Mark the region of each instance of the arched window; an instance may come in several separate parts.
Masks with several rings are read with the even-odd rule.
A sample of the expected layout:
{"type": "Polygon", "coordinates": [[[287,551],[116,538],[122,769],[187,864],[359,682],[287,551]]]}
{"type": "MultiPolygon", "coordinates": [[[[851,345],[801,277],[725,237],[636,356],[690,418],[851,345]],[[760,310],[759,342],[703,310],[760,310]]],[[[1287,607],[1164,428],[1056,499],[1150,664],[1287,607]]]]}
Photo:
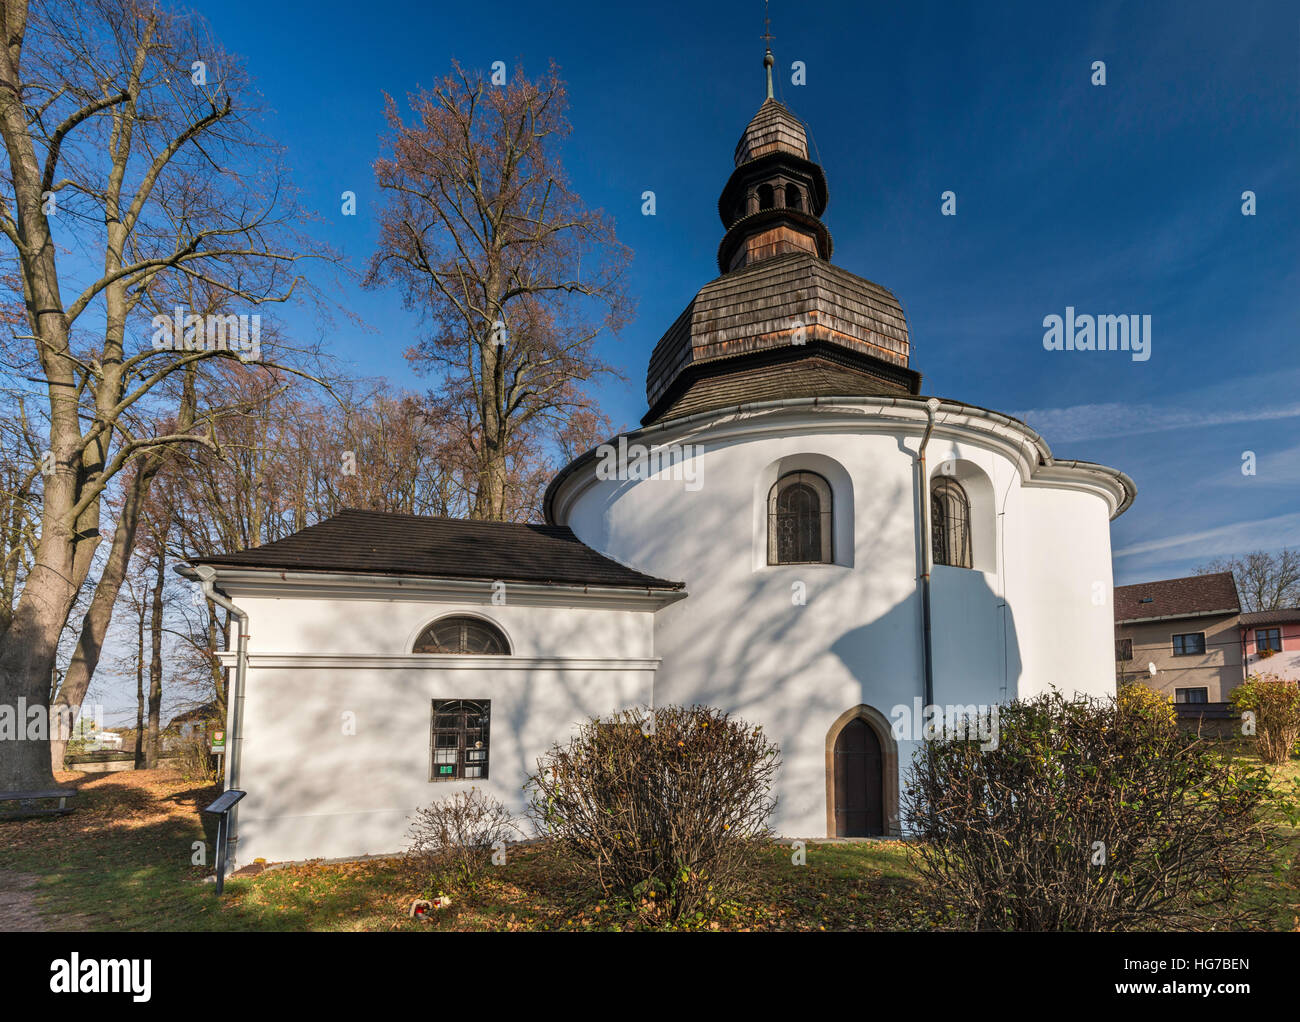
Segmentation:
{"type": "Polygon", "coordinates": [[[509,643],[499,629],[484,620],[467,616],[444,617],[431,624],[420,635],[414,644],[413,653],[422,653],[482,655],[510,655],[509,643]]]}
{"type": "Polygon", "coordinates": [[[792,209],[801,210],[802,208],[801,196],[799,188],[795,184],[790,184],[785,187],[785,206],[792,209]]]}
{"type": "Polygon", "coordinates": [[[763,184],[758,187],[759,206],[760,210],[765,210],[773,208],[775,204],[774,193],[773,187],[769,184],[763,184]]]}
{"type": "Polygon", "coordinates": [[[964,488],[955,479],[941,478],[934,482],[931,491],[931,532],[932,556],[935,564],[966,568],[973,566],[970,520],[970,504],[964,488]]]}
{"type": "Polygon", "coordinates": [[[768,504],[768,564],[827,563],[832,562],[832,497],[830,486],[822,476],[809,472],[794,472],[781,477],[771,489],[768,504]]]}

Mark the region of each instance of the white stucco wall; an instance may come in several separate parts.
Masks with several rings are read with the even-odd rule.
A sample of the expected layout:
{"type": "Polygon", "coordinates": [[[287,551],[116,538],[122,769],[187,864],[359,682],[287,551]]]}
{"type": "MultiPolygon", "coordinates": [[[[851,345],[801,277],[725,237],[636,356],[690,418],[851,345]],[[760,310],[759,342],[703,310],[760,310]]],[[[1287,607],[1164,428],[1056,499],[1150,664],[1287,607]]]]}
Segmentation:
{"type": "Polygon", "coordinates": [[[249,615],[249,667],[233,730],[240,786],[249,792],[237,809],[235,863],[345,857],[397,852],[407,847],[409,820],[416,809],[473,785],[491,793],[519,817],[525,809],[524,780],[551,744],[566,739],[579,720],[649,703],[656,661],[652,657],[653,606],[594,605],[591,599],[554,596],[495,607],[486,594],[478,600],[435,602],[421,595],[344,597],[325,586],[319,593],[284,584],[285,597],[264,595],[275,581],[250,585],[227,581],[224,586],[249,615]],[[488,780],[431,781],[430,720],[432,699],[491,699],[490,766],[488,780]],[[510,656],[470,657],[409,654],[416,636],[434,619],[464,613],[493,621],[511,641],[510,656]]]}
{"type": "MultiPolygon", "coordinates": [[[[827,834],[826,749],[828,729],[843,712],[864,703],[885,715],[923,694],[922,632],[914,456],[925,422],[923,410],[891,413],[825,409],[779,411],[656,433],[654,443],[698,444],[698,490],[671,479],[601,480],[579,470],[556,493],[555,517],[590,545],[645,572],[687,581],[690,596],[656,615],[655,647],[662,660],[654,694],[658,703],[710,703],[762,725],[782,748],[783,764],[774,827],[789,837],[827,834]],[[836,516],[852,511],[852,550],[837,549],[834,565],[768,566],[754,551],[765,550],[766,489],[779,474],[803,468],[844,479],[834,496],[836,516]],[[794,600],[796,582],[805,586],[806,603],[794,600]]],[[[926,450],[931,472],[952,471],[971,495],[977,571],[936,566],[932,585],[935,703],[990,704],[1056,687],[1068,692],[1105,693],[1114,687],[1109,517],[1115,503],[1090,484],[1024,479],[1030,468],[1017,457],[1017,444],[976,420],[944,415],[926,450]]],[[[919,743],[898,743],[902,773],[919,743]]]]}
{"type": "Polygon", "coordinates": [[[238,860],[243,864],[261,856],[269,861],[390,853],[406,848],[409,818],[417,808],[474,786],[494,795],[518,816],[524,812],[523,781],[552,742],[568,737],[572,722],[649,702],[651,671],[514,668],[504,665],[484,670],[392,669],[262,669],[251,672],[244,704],[242,773],[249,795],[240,806],[238,860]],[[487,781],[429,781],[431,699],[491,699],[490,775],[487,781]],[[356,714],[355,734],[346,734],[341,722],[346,711],[356,714]]]}

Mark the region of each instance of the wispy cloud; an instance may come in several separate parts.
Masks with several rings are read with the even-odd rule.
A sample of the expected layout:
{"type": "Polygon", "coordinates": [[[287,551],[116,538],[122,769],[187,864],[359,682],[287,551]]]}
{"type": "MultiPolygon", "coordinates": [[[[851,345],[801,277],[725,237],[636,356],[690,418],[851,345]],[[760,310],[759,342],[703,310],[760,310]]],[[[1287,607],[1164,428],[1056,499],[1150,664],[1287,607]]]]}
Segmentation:
{"type": "Polygon", "coordinates": [[[1271,407],[1253,407],[1212,411],[1198,408],[1179,408],[1112,402],[1051,409],[1031,409],[1014,414],[1053,442],[1120,437],[1158,432],[1192,430],[1234,424],[1269,421],[1300,417],[1300,401],[1271,407]]]}
{"type": "Polygon", "coordinates": [[[1184,556],[1194,552],[1196,556],[1212,558],[1223,554],[1236,554],[1248,549],[1273,548],[1296,544],[1300,539],[1300,511],[1266,518],[1240,521],[1224,525],[1131,544],[1114,552],[1115,558],[1130,557],[1159,552],[1184,551],[1184,556]]]}
{"type": "Polygon", "coordinates": [[[1300,372],[1286,370],[1276,374],[1243,377],[1179,393],[1176,405],[1171,402],[1111,402],[1086,404],[1057,408],[1037,408],[1013,413],[1053,442],[1111,438],[1172,431],[1190,431],[1237,424],[1283,420],[1300,416],[1300,403],[1293,396],[1300,388],[1300,372]]]}

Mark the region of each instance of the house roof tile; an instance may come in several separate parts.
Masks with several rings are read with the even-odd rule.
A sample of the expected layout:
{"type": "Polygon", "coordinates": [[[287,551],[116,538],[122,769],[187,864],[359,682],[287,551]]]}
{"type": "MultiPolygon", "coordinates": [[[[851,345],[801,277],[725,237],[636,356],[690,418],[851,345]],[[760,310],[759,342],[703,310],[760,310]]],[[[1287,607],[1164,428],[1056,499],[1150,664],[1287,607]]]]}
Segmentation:
{"type": "Polygon", "coordinates": [[[1292,607],[1244,613],[1240,615],[1240,623],[1244,626],[1253,626],[1265,624],[1300,622],[1300,607],[1292,607]]]}
{"type": "Polygon", "coordinates": [[[1217,573],[1141,583],[1116,588],[1114,594],[1114,612],[1116,622],[1154,618],[1204,615],[1216,612],[1225,613],[1240,612],[1240,603],[1232,574],[1228,572],[1217,573]]]}

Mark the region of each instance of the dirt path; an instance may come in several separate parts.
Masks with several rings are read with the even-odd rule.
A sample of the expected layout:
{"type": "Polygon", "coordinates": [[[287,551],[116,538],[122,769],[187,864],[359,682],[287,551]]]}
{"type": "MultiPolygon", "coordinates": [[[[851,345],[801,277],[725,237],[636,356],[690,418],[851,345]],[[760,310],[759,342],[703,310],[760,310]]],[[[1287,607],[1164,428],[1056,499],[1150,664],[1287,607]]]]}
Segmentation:
{"type": "Polygon", "coordinates": [[[17,931],[44,931],[50,928],[37,906],[35,890],[39,879],[33,874],[0,870],[0,931],[12,932],[17,931]]]}

